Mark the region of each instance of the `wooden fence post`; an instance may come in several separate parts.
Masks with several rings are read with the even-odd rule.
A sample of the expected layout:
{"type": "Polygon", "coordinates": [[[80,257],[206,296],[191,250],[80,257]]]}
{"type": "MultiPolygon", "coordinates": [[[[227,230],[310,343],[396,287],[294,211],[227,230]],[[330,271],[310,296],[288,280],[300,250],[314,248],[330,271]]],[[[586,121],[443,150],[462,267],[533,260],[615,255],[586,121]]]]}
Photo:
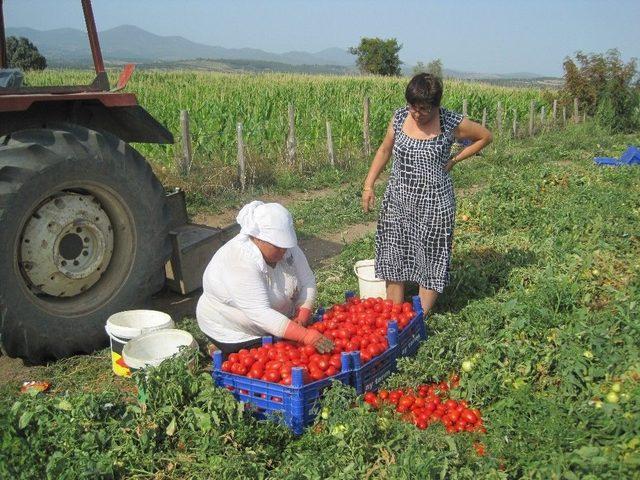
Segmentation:
{"type": "Polygon", "coordinates": [[[530,104],[529,115],[529,136],[533,136],[534,130],[534,125],[535,105],[535,101],[531,100],[530,104]]]}
{"type": "Polygon", "coordinates": [[[465,117],[468,117],[468,103],[467,99],[463,99],[462,111],[462,115],[465,117]]]}
{"type": "Polygon", "coordinates": [[[574,119],[574,123],[579,123],[579,110],[578,97],[574,98],[574,110],[573,115],[574,119]]]}
{"type": "Polygon", "coordinates": [[[546,109],[544,105],[541,107],[540,114],[540,118],[541,128],[544,128],[546,119],[546,109]]]}
{"type": "MultiPolygon", "coordinates": [[[[370,128],[370,98],[365,96],[363,104],[363,118],[364,152],[366,157],[370,157],[371,153],[370,128]]],[[[326,124],[329,125],[329,123],[326,124]]]]}
{"type": "Polygon", "coordinates": [[[327,146],[330,165],[333,167],[335,166],[335,160],[333,144],[332,135],[331,125],[329,121],[327,119],[326,124],[327,146]]]}
{"type": "Polygon", "coordinates": [[[246,183],[246,170],[244,153],[243,130],[243,126],[241,122],[237,122],[237,149],[238,171],[239,179],[242,193],[245,191],[246,183]]]}
{"type": "Polygon", "coordinates": [[[485,127],[486,127],[487,121],[487,110],[486,106],[483,110],[482,122],[482,126],[485,127]]]}
{"type": "Polygon", "coordinates": [[[502,129],[502,102],[498,101],[497,105],[496,114],[496,120],[497,130],[499,134],[501,133],[502,129]]]}
{"type": "Polygon", "coordinates": [[[555,123],[557,119],[557,99],[554,99],[553,104],[553,122],[555,125],[555,123]]]}
{"type": "Polygon", "coordinates": [[[566,106],[563,106],[562,109],[563,122],[563,126],[566,126],[567,120],[567,115],[566,106]]]}
{"type": "Polygon", "coordinates": [[[287,161],[289,166],[293,166],[296,161],[296,146],[295,123],[295,111],[294,104],[290,103],[288,107],[289,127],[289,131],[287,141],[287,161]]]}
{"type": "Polygon", "coordinates": [[[183,150],[179,165],[180,167],[180,174],[183,176],[189,175],[192,163],[192,146],[191,142],[188,111],[182,109],[180,113],[180,118],[182,137],[182,150],[183,150]]]}
{"type": "Polygon", "coordinates": [[[587,109],[583,110],[583,117],[582,121],[583,123],[586,122],[586,110],[587,109]]]}
{"type": "Polygon", "coordinates": [[[517,111],[514,107],[513,112],[512,131],[513,138],[516,138],[517,136],[517,111]]]}

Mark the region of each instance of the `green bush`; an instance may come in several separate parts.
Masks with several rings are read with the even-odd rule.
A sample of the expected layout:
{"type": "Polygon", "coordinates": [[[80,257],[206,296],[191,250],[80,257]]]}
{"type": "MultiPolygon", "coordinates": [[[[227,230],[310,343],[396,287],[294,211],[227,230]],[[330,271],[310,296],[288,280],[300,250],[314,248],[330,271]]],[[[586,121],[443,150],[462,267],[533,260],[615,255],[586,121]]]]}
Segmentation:
{"type": "Polygon", "coordinates": [[[575,60],[568,57],[563,64],[565,85],[561,93],[565,102],[570,102],[574,98],[578,98],[581,110],[586,109],[588,114],[594,116],[599,124],[615,132],[631,132],[640,125],[640,79],[638,75],[636,59],[632,59],[626,64],[621,60],[619,50],[613,49],[604,54],[585,54],[577,51],[575,60]]]}

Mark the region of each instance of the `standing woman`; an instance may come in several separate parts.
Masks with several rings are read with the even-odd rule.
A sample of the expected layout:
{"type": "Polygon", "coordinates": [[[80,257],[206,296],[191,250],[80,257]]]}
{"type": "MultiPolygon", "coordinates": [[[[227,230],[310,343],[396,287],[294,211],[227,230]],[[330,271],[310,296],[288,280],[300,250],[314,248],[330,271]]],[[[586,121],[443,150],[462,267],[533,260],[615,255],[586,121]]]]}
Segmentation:
{"type": "Polygon", "coordinates": [[[365,213],[375,206],[374,183],[393,153],[394,161],[382,203],[376,234],[375,276],[387,281],[387,298],[397,303],[403,302],[405,281],[419,283],[419,294],[424,311],[429,312],[448,283],[455,214],[455,196],[450,171],[459,162],[479,152],[493,140],[491,132],[479,124],[440,106],[443,89],[441,80],[434,75],[422,73],[413,77],[406,88],[405,96],[408,105],[396,111],[388,127],[386,135],[374,158],[365,181],[362,196],[362,206],[365,213]],[[450,158],[451,147],[456,139],[467,139],[473,142],[455,156],[450,158]]]}

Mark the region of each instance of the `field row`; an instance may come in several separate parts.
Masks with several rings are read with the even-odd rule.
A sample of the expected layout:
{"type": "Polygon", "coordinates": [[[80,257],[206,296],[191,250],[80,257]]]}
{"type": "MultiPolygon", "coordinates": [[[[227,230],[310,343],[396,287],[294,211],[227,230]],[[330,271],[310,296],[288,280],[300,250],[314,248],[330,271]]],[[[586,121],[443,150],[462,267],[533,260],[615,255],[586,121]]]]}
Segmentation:
{"type": "MultiPolygon", "coordinates": [[[[296,113],[296,132],[300,158],[308,160],[326,152],[326,122],[331,121],[336,153],[361,152],[363,144],[363,103],[365,96],[370,98],[370,118],[371,140],[374,149],[381,140],[394,110],[405,105],[404,94],[407,78],[315,76],[280,74],[230,74],[191,72],[158,72],[143,71],[135,73],[127,89],[137,94],[140,103],[179,138],[181,109],[189,111],[194,155],[197,162],[220,164],[236,163],[236,123],[243,122],[244,140],[250,156],[275,160],[282,158],[288,132],[288,105],[293,102],[296,113]]],[[[529,88],[509,88],[446,80],[443,106],[462,113],[463,101],[467,100],[469,117],[480,122],[485,108],[489,127],[495,124],[497,103],[502,102],[505,129],[509,126],[514,110],[519,119],[527,119],[532,100],[536,104],[536,113],[546,101],[541,90],[529,88]]],[[[31,85],[89,83],[93,72],[49,70],[41,73],[29,73],[27,80],[31,85]]],[[[171,147],[141,146],[142,152],[166,165],[171,163],[178,150],[171,147]]],[[[112,83],[117,79],[113,72],[112,83]]],[[[552,105],[546,105],[549,113],[552,105]]]]}

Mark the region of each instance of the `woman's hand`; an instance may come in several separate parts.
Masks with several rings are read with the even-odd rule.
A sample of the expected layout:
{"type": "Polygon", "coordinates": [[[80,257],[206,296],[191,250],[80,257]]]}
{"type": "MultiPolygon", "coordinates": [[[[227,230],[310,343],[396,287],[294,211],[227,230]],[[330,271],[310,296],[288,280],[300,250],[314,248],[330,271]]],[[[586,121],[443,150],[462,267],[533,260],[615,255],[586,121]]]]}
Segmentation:
{"type": "Polygon", "coordinates": [[[384,139],[377,151],[371,165],[367,176],[364,181],[364,187],[361,202],[363,212],[367,213],[375,207],[375,193],[373,187],[377,179],[391,157],[394,141],[393,117],[388,125],[386,134],[384,139]]]}
{"type": "Polygon", "coordinates": [[[457,163],[456,158],[457,157],[454,157],[450,159],[449,160],[444,167],[444,169],[446,172],[450,172],[456,163],[457,163]]]}
{"type": "Polygon", "coordinates": [[[369,212],[371,210],[375,207],[375,193],[373,187],[364,187],[362,194],[362,208],[365,213],[369,212]]]}
{"type": "Polygon", "coordinates": [[[295,315],[291,320],[302,326],[306,326],[311,318],[312,314],[311,310],[305,307],[301,307],[296,310],[295,315]]]}
{"type": "Polygon", "coordinates": [[[289,321],[283,336],[286,339],[301,343],[314,346],[319,353],[327,353],[332,352],[335,346],[333,342],[318,331],[313,329],[304,328],[293,321],[289,321]]]}

